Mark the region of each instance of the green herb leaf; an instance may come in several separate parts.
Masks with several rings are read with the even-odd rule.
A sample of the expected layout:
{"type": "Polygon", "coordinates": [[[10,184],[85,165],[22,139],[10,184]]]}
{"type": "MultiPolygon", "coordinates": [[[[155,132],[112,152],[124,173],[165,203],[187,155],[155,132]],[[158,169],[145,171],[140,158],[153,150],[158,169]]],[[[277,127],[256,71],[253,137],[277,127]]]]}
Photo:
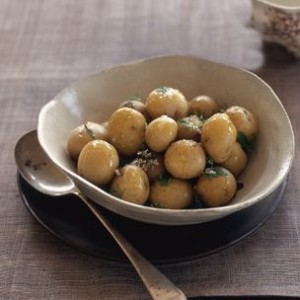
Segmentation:
{"type": "Polygon", "coordinates": [[[204,175],[207,177],[212,178],[216,178],[222,176],[227,176],[227,174],[222,168],[218,167],[213,167],[209,168],[206,168],[204,172],[204,175]]]}
{"type": "Polygon", "coordinates": [[[95,134],[92,129],[90,129],[87,125],[86,123],[84,126],[87,132],[91,137],[94,141],[96,138],[95,134]]]}
{"type": "Polygon", "coordinates": [[[244,133],[239,131],[237,134],[237,140],[240,144],[243,150],[248,154],[252,152],[253,150],[253,144],[249,141],[247,137],[244,133]]]}
{"type": "Polygon", "coordinates": [[[162,186],[166,186],[170,183],[171,179],[171,178],[166,176],[164,177],[160,180],[160,185],[162,186]]]}
{"type": "Polygon", "coordinates": [[[165,94],[172,88],[165,86],[163,86],[158,88],[157,87],[156,91],[163,94],[165,94]]]}
{"type": "Polygon", "coordinates": [[[110,193],[115,196],[122,199],[123,193],[121,190],[117,189],[111,187],[110,189],[110,193]]]}
{"type": "Polygon", "coordinates": [[[207,155],[206,163],[208,167],[209,168],[213,167],[215,163],[214,162],[212,158],[208,156],[207,155]]]}

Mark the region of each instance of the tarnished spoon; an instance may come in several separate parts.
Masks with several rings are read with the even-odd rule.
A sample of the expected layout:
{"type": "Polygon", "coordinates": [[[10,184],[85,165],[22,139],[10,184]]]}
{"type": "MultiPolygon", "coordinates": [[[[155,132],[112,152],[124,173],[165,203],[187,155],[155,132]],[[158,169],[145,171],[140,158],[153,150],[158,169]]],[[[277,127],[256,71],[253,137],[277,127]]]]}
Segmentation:
{"type": "Polygon", "coordinates": [[[61,196],[69,194],[75,194],[81,199],[112,236],[134,267],[153,299],[160,300],[166,300],[170,299],[174,300],[187,299],[180,289],[179,289],[156,268],[137,251],[110,223],[100,210],[92,201],[88,199],[80,192],[72,181],[67,176],[54,166],[42,149],[38,141],[36,131],[31,131],[20,138],[15,147],[15,160],[21,175],[29,184],[42,193],[53,196],[61,196]]]}

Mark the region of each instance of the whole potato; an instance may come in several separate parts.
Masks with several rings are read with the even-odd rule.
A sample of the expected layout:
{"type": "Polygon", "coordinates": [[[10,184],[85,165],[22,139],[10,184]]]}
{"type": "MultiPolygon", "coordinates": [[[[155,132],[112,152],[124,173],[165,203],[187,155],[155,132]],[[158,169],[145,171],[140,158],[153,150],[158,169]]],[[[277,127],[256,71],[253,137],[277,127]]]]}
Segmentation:
{"type": "Polygon", "coordinates": [[[201,132],[201,128],[203,125],[204,121],[196,115],[191,115],[184,118],[177,120],[178,130],[177,135],[177,139],[191,139],[199,142],[200,140],[201,132]]]}
{"type": "Polygon", "coordinates": [[[120,108],[125,107],[134,109],[138,111],[143,114],[146,120],[150,119],[149,118],[146,111],[146,107],[145,103],[141,102],[140,100],[136,100],[130,99],[131,100],[127,100],[122,103],[121,102],[120,108]]]}
{"type": "Polygon", "coordinates": [[[238,106],[233,106],[228,108],[225,112],[229,117],[235,126],[238,132],[242,132],[247,138],[250,142],[254,140],[256,138],[258,130],[258,123],[256,117],[250,111],[245,108],[238,106]]]}
{"type": "Polygon", "coordinates": [[[204,148],[208,154],[215,162],[220,163],[224,162],[230,155],[232,149],[237,137],[237,131],[234,125],[231,121],[227,114],[223,113],[217,113],[205,121],[201,131],[201,142],[204,148]]]}
{"type": "Polygon", "coordinates": [[[224,168],[220,167],[216,167],[211,169],[206,169],[204,174],[200,176],[196,185],[196,192],[202,201],[208,206],[213,207],[222,206],[228,204],[235,194],[237,189],[237,185],[236,180],[230,172],[224,168]]]}
{"type": "Polygon", "coordinates": [[[173,177],[181,179],[190,179],[200,175],[203,171],[205,167],[206,161],[206,156],[204,151],[200,144],[193,140],[180,140],[171,144],[168,148],[165,154],[164,159],[165,168],[173,177]]]}
{"type": "Polygon", "coordinates": [[[175,140],[177,133],[178,127],[176,121],[169,117],[165,115],[163,115],[151,121],[148,125],[146,129],[145,138],[146,143],[151,150],[158,152],[162,152],[168,147],[171,142],[175,140]]]}
{"type": "Polygon", "coordinates": [[[83,124],[73,129],[68,138],[67,145],[67,151],[72,158],[76,160],[77,160],[81,151],[86,144],[94,139],[107,140],[108,136],[107,130],[103,125],[93,122],[88,122],[85,124],[83,124]]]}
{"type": "Polygon", "coordinates": [[[241,146],[238,142],[235,142],[229,156],[221,165],[222,166],[228,170],[236,177],[244,170],[247,164],[248,159],[246,154],[243,150],[241,146]]]}
{"type": "Polygon", "coordinates": [[[119,153],[123,155],[131,155],[135,154],[143,143],[145,138],[146,122],[145,117],[139,112],[131,108],[124,107],[116,110],[110,117],[108,121],[108,139],[111,144],[115,146],[119,153]]]}
{"type": "Polygon", "coordinates": [[[161,179],[165,171],[163,160],[163,155],[159,153],[151,151],[150,149],[145,149],[137,152],[137,156],[135,160],[131,164],[136,165],[142,168],[146,173],[148,177],[150,182],[152,182],[157,179],[161,179]]]}
{"type": "Polygon", "coordinates": [[[201,95],[192,99],[189,103],[189,113],[191,114],[195,114],[199,116],[204,116],[202,117],[208,118],[219,111],[219,107],[217,103],[212,97],[205,95],[201,95]]]}
{"type": "Polygon", "coordinates": [[[112,182],[110,192],[115,196],[129,202],[137,204],[143,204],[147,201],[149,194],[149,181],[147,176],[145,172],[140,167],[133,165],[126,165],[120,169],[118,173],[114,178],[112,182]]]}
{"type": "Polygon", "coordinates": [[[177,209],[181,209],[187,207],[192,203],[193,199],[193,189],[191,185],[188,181],[172,178],[167,178],[169,179],[158,180],[153,183],[150,188],[150,194],[149,199],[153,206],[161,208],[177,209]]]}
{"type": "Polygon", "coordinates": [[[162,115],[166,115],[174,119],[182,118],[186,116],[188,112],[188,103],[186,99],[182,93],[178,90],[170,87],[162,87],[154,90],[149,94],[146,100],[146,109],[149,116],[154,119],[162,115]]]}
{"type": "Polygon", "coordinates": [[[112,145],[105,141],[101,140],[93,140],[86,145],[82,150],[79,156],[77,170],[78,168],[78,174],[80,175],[89,181],[97,185],[103,185],[108,183],[112,179],[117,168],[119,164],[119,158],[118,154],[116,150],[112,145]]]}

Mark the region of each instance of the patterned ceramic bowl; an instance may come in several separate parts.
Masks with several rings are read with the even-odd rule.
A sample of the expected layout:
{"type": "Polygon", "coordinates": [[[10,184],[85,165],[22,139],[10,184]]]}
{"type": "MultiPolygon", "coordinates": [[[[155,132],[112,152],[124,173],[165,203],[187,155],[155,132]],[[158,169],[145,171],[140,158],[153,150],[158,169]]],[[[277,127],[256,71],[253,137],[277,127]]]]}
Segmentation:
{"type": "Polygon", "coordinates": [[[253,5],[252,16],[252,23],[255,28],[262,32],[263,38],[267,41],[274,42],[282,45],[285,47],[299,59],[300,57],[300,0],[252,0],[253,5]]]}
{"type": "Polygon", "coordinates": [[[81,79],[67,87],[42,108],[39,116],[38,131],[39,142],[55,165],[71,177],[79,188],[90,198],[99,204],[116,213],[133,219],[153,224],[176,225],[203,223],[221,218],[255,204],[271,194],[284,180],[291,166],[294,154],[294,138],[292,128],[288,117],[279,99],[268,85],[255,75],[244,70],[190,56],[167,56],[149,59],[115,67],[108,70],[103,70],[81,79]],[[209,95],[216,99],[221,106],[240,105],[254,112],[259,122],[259,132],[255,149],[246,169],[239,179],[244,186],[227,206],[201,209],[164,209],[130,203],[116,197],[78,175],[74,165],[66,151],[66,143],[71,130],[77,126],[88,121],[104,122],[128,96],[138,94],[143,100],[154,89],[161,86],[171,86],[180,90],[188,100],[199,94],[209,95]]]}

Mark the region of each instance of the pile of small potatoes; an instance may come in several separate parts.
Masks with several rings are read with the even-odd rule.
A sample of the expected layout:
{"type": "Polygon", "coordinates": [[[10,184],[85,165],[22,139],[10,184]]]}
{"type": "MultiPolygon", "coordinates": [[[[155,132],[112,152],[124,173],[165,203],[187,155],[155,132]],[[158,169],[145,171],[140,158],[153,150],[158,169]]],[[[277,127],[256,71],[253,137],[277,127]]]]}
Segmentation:
{"type": "Polygon", "coordinates": [[[78,174],[96,185],[108,188],[111,194],[126,201],[142,205],[149,205],[161,208],[179,209],[193,207],[193,203],[200,200],[203,205],[207,207],[223,206],[230,202],[237,190],[237,178],[247,165],[249,145],[253,146],[258,130],[258,124],[256,118],[248,109],[238,106],[232,106],[226,109],[221,109],[215,99],[206,95],[200,95],[188,101],[180,91],[171,87],[160,87],[151,92],[144,103],[139,99],[133,98],[124,102],[111,115],[107,121],[101,124],[90,122],[81,125],[72,131],[67,142],[67,152],[77,164],[78,174]]]}

